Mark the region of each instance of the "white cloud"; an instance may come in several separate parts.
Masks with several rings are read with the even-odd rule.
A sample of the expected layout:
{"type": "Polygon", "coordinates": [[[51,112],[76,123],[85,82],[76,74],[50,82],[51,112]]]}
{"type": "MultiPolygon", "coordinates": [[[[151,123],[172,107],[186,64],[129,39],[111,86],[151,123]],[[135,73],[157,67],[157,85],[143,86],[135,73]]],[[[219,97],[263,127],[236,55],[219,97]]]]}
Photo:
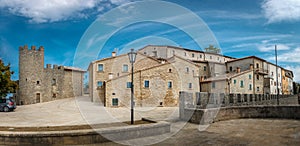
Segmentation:
{"type": "Polygon", "coordinates": [[[279,54],[278,55],[278,61],[284,62],[299,63],[300,63],[300,56],[299,58],[300,54],[300,48],[297,48],[293,50],[285,53],[279,54]]]}
{"type": "MultiPolygon", "coordinates": [[[[277,58],[279,63],[282,64],[282,63],[285,64],[296,65],[300,65],[300,47],[299,47],[295,49],[292,49],[284,53],[278,52],[278,56],[277,58]]],[[[272,54],[268,55],[269,56],[264,59],[274,62],[275,62],[275,57],[273,52],[272,54]]],[[[299,77],[300,79],[300,76],[299,77]]]]}
{"type": "Polygon", "coordinates": [[[226,38],[220,42],[226,43],[224,42],[235,42],[233,43],[239,42],[237,43],[244,41],[252,41],[256,40],[257,42],[257,40],[268,39],[275,40],[275,39],[277,40],[281,38],[291,37],[293,35],[285,34],[270,34],[266,35],[254,35],[242,37],[243,36],[236,37],[232,37],[226,38]]]}
{"type": "MultiPolygon", "coordinates": [[[[261,44],[257,46],[259,51],[264,52],[276,51],[275,50],[275,45],[273,44],[261,44]]],[[[288,50],[291,48],[289,46],[282,44],[277,44],[277,50],[288,50]]]]}
{"type": "Polygon", "coordinates": [[[110,0],[111,3],[115,5],[119,5],[130,2],[132,0],[110,0]]]}
{"type": "Polygon", "coordinates": [[[230,11],[218,10],[209,10],[207,11],[200,11],[196,12],[198,13],[202,16],[206,15],[207,16],[216,18],[227,19],[231,19],[235,20],[246,19],[246,20],[253,19],[258,19],[263,17],[262,15],[256,14],[246,13],[230,11]]]}
{"type": "Polygon", "coordinates": [[[268,19],[268,23],[273,23],[285,21],[299,21],[300,19],[300,1],[298,0],[264,0],[261,7],[262,7],[265,17],[268,19]]]}
{"type": "Polygon", "coordinates": [[[85,10],[91,10],[95,9],[102,12],[105,8],[111,4],[119,5],[129,1],[127,0],[0,0],[0,8],[4,9],[11,13],[15,15],[22,16],[28,18],[30,22],[37,23],[54,22],[73,19],[83,18],[87,18],[90,14],[85,10]]]}

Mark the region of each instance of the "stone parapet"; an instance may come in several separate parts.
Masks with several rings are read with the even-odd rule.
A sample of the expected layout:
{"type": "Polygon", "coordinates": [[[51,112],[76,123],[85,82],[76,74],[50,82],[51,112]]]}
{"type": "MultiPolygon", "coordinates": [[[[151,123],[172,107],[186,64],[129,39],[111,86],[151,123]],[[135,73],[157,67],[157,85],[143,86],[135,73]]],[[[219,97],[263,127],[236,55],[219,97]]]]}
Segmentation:
{"type": "Polygon", "coordinates": [[[95,129],[73,130],[63,131],[51,131],[29,132],[3,131],[0,134],[0,145],[80,145],[87,144],[102,143],[112,141],[117,141],[126,140],[157,135],[165,134],[170,132],[170,123],[161,121],[163,122],[151,123],[152,124],[133,125],[118,127],[105,128],[95,129]]]}

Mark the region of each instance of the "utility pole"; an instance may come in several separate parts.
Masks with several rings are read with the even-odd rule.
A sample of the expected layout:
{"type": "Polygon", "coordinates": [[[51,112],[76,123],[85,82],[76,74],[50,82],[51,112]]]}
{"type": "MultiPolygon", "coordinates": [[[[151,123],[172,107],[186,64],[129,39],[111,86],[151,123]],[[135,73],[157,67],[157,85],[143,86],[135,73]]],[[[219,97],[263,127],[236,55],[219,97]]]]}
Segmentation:
{"type": "Polygon", "coordinates": [[[277,98],[277,105],[279,105],[279,92],[278,83],[279,85],[278,80],[278,68],[277,55],[277,45],[275,45],[275,53],[276,67],[276,84],[277,98]]]}

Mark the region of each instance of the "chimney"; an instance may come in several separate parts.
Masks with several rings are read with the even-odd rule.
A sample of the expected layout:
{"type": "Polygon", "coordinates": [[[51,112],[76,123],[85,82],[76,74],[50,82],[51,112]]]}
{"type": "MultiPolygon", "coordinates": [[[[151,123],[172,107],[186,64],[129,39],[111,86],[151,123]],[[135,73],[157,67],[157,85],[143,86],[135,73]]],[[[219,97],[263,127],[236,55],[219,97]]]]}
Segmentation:
{"type": "Polygon", "coordinates": [[[200,81],[203,81],[204,79],[203,75],[202,77],[201,75],[200,81]]]}
{"type": "Polygon", "coordinates": [[[36,47],[35,46],[31,46],[31,50],[36,50],[36,47]]]}
{"type": "Polygon", "coordinates": [[[112,53],[112,57],[116,57],[116,52],[114,50],[112,53]]]}
{"type": "Polygon", "coordinates": [[[253,64],[250,64],[250,70],[253,70],[253,64]]]}
{"type": "Polygon", "coordinates": [[[58,65],[53,65],[53,69],[58,69],[58,65]]]}
{"type": "Polygon", "coordinates": [[[47,64],[46,67],[47,68],[51,68],[51,64],[47,64]]]}
{"type": "Polygon", "coordinates": [[[240,69],[241,68],[237,67],[237,73],[240,73],[240,69]]]}

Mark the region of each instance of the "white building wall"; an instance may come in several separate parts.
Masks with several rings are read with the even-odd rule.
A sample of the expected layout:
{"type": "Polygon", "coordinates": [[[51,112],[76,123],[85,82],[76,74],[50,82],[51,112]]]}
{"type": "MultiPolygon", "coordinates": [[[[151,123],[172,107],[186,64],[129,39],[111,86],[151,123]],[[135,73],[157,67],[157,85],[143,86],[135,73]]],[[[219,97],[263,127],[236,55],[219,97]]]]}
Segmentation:
{"type": "Polygon", "coordinates": [[[272,64],[268,63],[269,75],[271,77],[270,84],[270,94],[277,94],[277,89],[276,91],[277,85],[278,84],[279,92],[279,94],[282,94],[282,82],[281,73],[281,69],[282,68],[278,67],[278,83],[276,82],[276,66],[272,64]]]}

